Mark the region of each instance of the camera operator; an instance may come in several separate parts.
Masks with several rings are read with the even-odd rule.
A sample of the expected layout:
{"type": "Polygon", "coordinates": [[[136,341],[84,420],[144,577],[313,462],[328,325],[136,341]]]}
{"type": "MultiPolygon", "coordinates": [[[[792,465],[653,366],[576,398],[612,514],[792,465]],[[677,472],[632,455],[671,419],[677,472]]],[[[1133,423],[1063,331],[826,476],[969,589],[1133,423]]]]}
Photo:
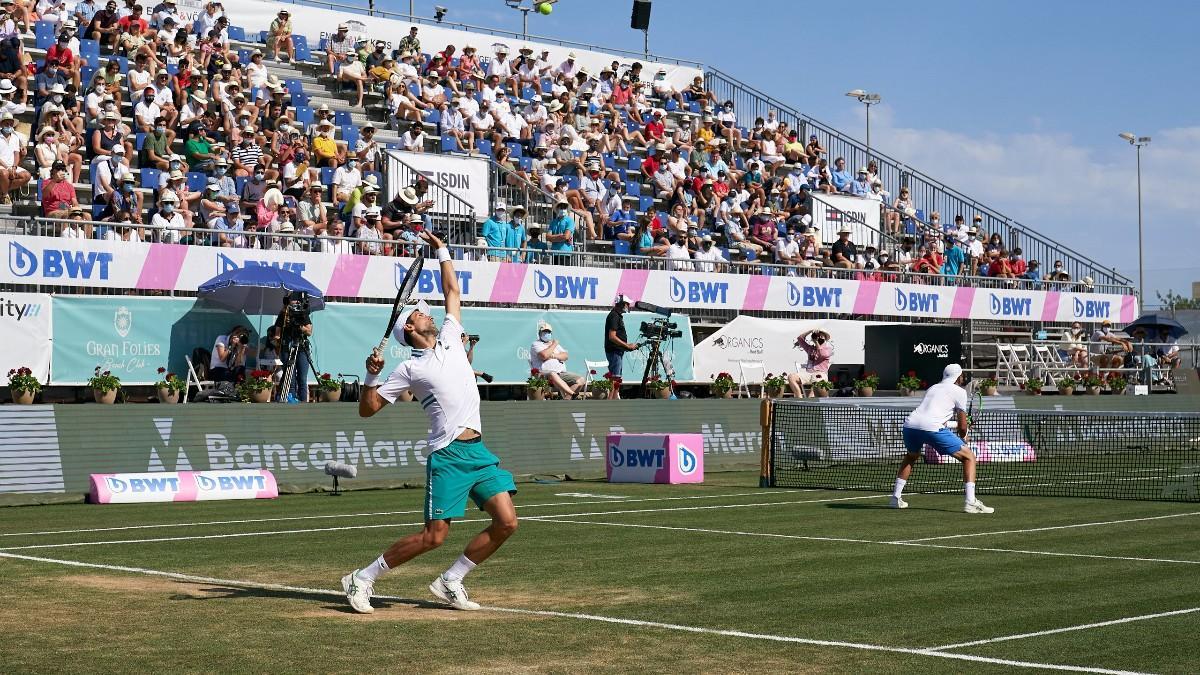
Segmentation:
{"type": "Polygon", "coordinates": [[[829,334],[821,330],[809,330],[798,336],[794,344],[794,348],[802,348],[808,356],[808,361],[803,370],[788,375],[788,384],[795,398],[804,398],[803,385],[809,385],[818,380],[828,380],[828,371],[830,366],[833,349],[829,334]]]}
{"type": "Polygon", "coordinates": [[[640,343],[629,343],[627,337],[623,316],[630,308],[631,302],[629,298],[624,295],[618,295],[613,308],[607,316],[605,324],[605,353],[608,363],[609,376],[613,381],[613,386],[610,391],[609,399],[620,399],[620,387],[622,379],[623,356],[626,352],[636,350],[640,347],[640,343]]]}
{"type": "Polygon", "coordinates": [[[227,333],[216,338],[211,354],[208,374],[209,378],[215,382],[236,382],[244,374],[246,354],[249,336],[248,329],[240,325],[235,325],[227,333]]]}
{"type": "Polygon", "coordinates": [[[309,354],[308,339],[313,333],[306,293],[294,293],[287,298],[274,325],[279,329],[282,337],[282,352],[286,368],[293,365],[286,361],[294,356],[294,366],[288,391],[279,391],[280,401],[287,401],[290,394],[299,402],[309,402],[307,377],[312,366],[309,354]]]}
{"type": "Polygon", "coordinates": [[[538,339],[532,343],[530,350],[530,367],[539,371],[561,395],[564,400],[569,400],[578,395],[586,384],[585,378],[579,375],[567,372],[565,362],[568,358],[568,354],[553,337],[551,324],[541,320],[538,325],[538,339]]]}
{"type": "MultiPolygon", "coordinates": [[[[473,364],[474,350],[480,340],[480,336],[463,332],[460,337],[465,348],[468,362],[473,364]]],[[[493,376],[483,371],[477,370],[473,370],[475,377],[481,379],[490,384],[494,380],[493,376]]]]}

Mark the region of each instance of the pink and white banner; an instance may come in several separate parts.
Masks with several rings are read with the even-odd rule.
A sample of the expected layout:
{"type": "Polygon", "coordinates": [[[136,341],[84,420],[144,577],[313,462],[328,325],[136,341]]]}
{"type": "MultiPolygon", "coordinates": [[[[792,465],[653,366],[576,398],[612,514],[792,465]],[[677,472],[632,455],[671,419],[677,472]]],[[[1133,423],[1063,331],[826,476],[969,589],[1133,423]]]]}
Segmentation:
{"type": "Polygon", "coordinates": [[[89,501],[99,504],[121,503],[178,502],[247,499],[273,499],[279,496],[276,480],[270,471],[263,469],[247,470],[185,471],[170,472],[91,474],[89,501]]]}
{"type": "MultiPolygon", "coordinates": [[[[682,310],[705,308],[745,311],[763,310],[911,318],[992,319],[1015,321],[1099,321],[1130,322],[1138,316],[1137,298],[1129,295],[906,284],[868,280],[830,279],[657,270],[596,268],[499,263],[463,260],[454,264],[466,300],[478,303],[608,307],[618,291],[632,298],[682,310]]],[[[195,291],[203,282],[230,269],[253,265],[280,266],[302,275],[329,296],[392,299],[412,259],[389,257],[61,239],[46,237],[0,235],[0,244],[7,252],[7,265],[0,268],[0,283],[98,288],[195,291]]],[[[417,286],[418,297],[437,299],[440,294],[440,269],[428,264],[417,286]]]]}

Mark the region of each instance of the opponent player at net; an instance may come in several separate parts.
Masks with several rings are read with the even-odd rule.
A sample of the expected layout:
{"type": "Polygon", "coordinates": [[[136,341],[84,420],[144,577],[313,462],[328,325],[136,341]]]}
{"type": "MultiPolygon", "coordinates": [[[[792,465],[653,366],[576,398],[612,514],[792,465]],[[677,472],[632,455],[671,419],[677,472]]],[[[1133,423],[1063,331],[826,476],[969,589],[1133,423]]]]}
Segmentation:
{"type": "Polygon", "coordinates": [[[439,331],[424,301],[401,312],[392,334],[398,342],[413,347],[412,356],[398,365],[381,384],[380,377],[385,362],[376,350],[366,360],[367,373],[359,408],[360,415],[368,418],[396,399],[402,391],[410,390],[429,416],[431,429],[427,447],[437,449],[428,456],[423,530],[398,540],[370,565],[344,576],[341,582],[352,609],[363,614],[373,612],[370,602],[374,583],[383,573],[441,545],[448,534],[451,519],[464,516],[468,497],[492,518],[491,524],[471,540],[458,560],[428,586],[433,595],[457,609],[474,610],[481,606],[470,600],[462,581],[469,571],[492,555],[517,529],[517,518],[511,496],[517,491],[511,474],[499,467],[499,459],[485,447],[481,433],[480,402],[474,373],[461,340],[460,291],[448,250],[438,238],[424,231],[420,236],[435,249],[440,268],[446,316],[439,331]]]}
{"type": "Polygon", "coordinates": [[[902,434],[907,453],[898,472],[890,502],[893,508],[905,509],[909,505],[902,498],[902,491],[926,444],[932,446],[939,454],[952,456],[962,463],[966,497],[964,507],[965,513],[993,513],[994,509],[983,504],[975,495],[976,458],[974,453],[966,444],[968,429],[967,409],[968,397],[966,390],[961,386],[962,368],[957,364],[950,364],[945,367],[942,381],[928,389],[921,404],[907,417],[903,427],[902,434]],[[956,421],[957,434],[947,427],[951,420],[956,421]]]}

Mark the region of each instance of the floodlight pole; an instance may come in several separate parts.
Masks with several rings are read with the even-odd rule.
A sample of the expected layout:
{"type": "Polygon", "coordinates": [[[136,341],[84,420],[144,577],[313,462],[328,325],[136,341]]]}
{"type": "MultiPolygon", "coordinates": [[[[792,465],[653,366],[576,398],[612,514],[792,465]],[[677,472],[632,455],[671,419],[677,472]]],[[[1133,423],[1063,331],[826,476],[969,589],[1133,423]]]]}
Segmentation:
{"type": "Polygon", "coordinates": [[[1137,187],[1138,231],[1138,289],[1139,301],[1144,305],[1146,301],[1144,290],[1143,217],[1141,178],[1140,157],[1141,148],[1151,142],[1151,136],[1137,136],[1128,132],[1122,132],[1119,137],[1129,142],[1129,144],[1135,147],[1136,155],[1137,187]]]}

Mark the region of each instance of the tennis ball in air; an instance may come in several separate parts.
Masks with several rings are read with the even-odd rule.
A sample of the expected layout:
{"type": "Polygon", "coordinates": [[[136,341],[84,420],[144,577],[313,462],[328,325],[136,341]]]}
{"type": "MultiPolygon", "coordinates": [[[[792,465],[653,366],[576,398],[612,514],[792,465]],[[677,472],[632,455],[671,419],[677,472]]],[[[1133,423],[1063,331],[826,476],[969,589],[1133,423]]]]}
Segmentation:
{"type": "Polygon", "coordinates": [[[547,15],[551,14],[553,7],[550,3],[539,3],[536,8],[539,13],[543,15],[547,15]]]}

